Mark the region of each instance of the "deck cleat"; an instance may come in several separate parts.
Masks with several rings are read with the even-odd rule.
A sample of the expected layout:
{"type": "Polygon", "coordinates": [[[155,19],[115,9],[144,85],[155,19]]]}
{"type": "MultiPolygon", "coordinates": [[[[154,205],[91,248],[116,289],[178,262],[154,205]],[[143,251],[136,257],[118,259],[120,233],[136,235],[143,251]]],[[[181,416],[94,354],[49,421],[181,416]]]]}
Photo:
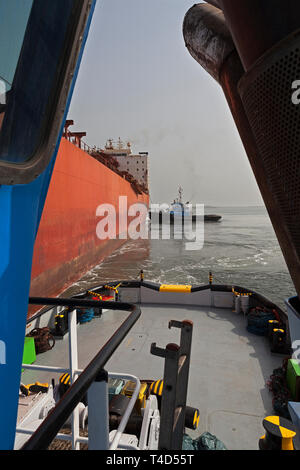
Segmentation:
{"type": "Polygon", "coordinates": [[[296,431],[295,427],[292,422],[284,418],[277,416],[269,416],[263,420],[263,426],[266,432],[266,434],[261,437],[259,441],[259,450],[294,450],[293,438],[296,436],[296,431]]]}

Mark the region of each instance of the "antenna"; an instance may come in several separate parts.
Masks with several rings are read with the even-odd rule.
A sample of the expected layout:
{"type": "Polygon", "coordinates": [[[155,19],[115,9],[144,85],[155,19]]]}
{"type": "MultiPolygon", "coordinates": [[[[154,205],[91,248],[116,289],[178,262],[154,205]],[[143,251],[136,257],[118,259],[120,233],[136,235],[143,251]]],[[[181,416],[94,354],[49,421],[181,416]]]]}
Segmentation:
{"type": "Polygon", "coordinates": [[[118,148],[120,151],[123,147],[123,142],[122,142],[120,137],[119,136],[118,143],[118,148]]]}
{"type": "Polygon", "coordinates": [[[183,189],[180,185],[179,188],[178,192],[179,196],[179,202],[182,203],[183,189]]]}

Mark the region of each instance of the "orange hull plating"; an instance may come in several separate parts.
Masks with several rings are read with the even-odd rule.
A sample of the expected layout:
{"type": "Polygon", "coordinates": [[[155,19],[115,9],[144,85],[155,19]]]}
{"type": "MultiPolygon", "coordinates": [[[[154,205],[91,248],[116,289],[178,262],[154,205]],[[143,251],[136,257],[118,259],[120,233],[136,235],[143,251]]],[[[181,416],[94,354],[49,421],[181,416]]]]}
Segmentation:
{"type": "Polygon", "coordinates": [[[149,198],[147,194],[137,195],[128,182],[92,157],[65,139],[62,139],[35,245],[33,261],[31,288],[31,296],[57,296],[90,269],[98,264],[122,244],[125,240],[99,240],[96,235],[96,226],[100,219],[96,215],[96,210],[99,205],[104,203],[111,204],[115,207],[118,216],[119,196],[127,196],[128,206],[137,202],[149,205],[149,198]]]}

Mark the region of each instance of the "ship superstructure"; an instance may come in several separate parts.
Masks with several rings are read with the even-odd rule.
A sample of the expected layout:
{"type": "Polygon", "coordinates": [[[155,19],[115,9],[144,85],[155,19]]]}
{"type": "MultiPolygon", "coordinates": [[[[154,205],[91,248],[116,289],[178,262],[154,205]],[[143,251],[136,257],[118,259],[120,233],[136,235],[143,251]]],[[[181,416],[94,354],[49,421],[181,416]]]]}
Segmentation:
{"type": "Polygon", "coordinates": [[[138,183],[147,188],[149,187],[148,152],[140,152],[137,154],[132,154],[132,147],[130,141],[125,145],[119,137],[117,144],[116,145],[112,139],[108,140],[105,146],[105,149],[101,149],[101,152],[103,155],[113,157],[118,164],[119,171],[125,172],[133,176],[138,182],[138,183]]]}

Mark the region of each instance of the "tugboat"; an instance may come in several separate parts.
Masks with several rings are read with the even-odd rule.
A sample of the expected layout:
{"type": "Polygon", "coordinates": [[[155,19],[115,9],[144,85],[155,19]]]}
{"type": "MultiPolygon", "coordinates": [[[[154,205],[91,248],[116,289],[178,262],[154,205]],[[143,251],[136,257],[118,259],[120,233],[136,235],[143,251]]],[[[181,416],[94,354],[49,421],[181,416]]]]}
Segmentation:
{"type": "Polygon", "coordinates": [[[97,286],[70,298],[29,298],[33,248],[92,17],[95,1],[49,0],[26,2],[20,7],[20,0],[9,0],[3,9],[3,43],[14,43],[10,57],[3,57],[1,76],[6,84],[0,108],[0,233],[0,286],[1,304],[0,327],[0,381],[1,385],[0,432],[0,449],[46,450],[54,440],[70,441],[76,451],[83,444],[91,450],[141,450],[170,451],[183,449],[186,428],[199,449],[203,442],[198,433],[207,431],[209,441],[217,435],[228,449],[299,449],[300,419],[300,363],[289,358],[299,345],[300,304],[299,149],[299,113],[288,93],[300,73],[300,3],[295,1],[282,8],[282,3],[271,0],[252,1],[213,0],[193,6],[186,15],[184,23],[185,43],[191,53],[222,86],[245,147],[297,292],[296,296],[286,300],[287,313],[261,295],[244,287],[214,284],[210,274],[208,285],[162,285],[140,279],[104,284],[102,279],[97,286]],[[278,369],[282,359],[287,360],[286,370],[282,367],[281,378],[289,381],[290,396],[278,380],[272,382],[292,420],[285,421],[274,408],[275,403],[265,390],[267,378],[278,369]],[[32,317],[27,319],[28,305],[46,307],[32,317]],[[24,340],[33,353],[25,360],[24,340]],[[72,434],[62,432],[71,421],[72,434]],[[36,365],[34,353],[41,353],[36,365]]]}
{"type": "MultiPolygon", "coordinates": [[[[172,225],[178,220],[182,219],[182,222],[190,222],[195,223],[198,216],[193,211],[192,205],[189,201],[183,204],[183,187],[179,186],[177,198],[170,204],[170,209],[159,210],[159,223],[169,223],[172,225]]],[[[222,219],[222,215],[210,214],[204,214],[203,218],[205,222],[218,222],[222,219]]],[[[151,211],[149,214],[151,220],[151,211]]]]}

